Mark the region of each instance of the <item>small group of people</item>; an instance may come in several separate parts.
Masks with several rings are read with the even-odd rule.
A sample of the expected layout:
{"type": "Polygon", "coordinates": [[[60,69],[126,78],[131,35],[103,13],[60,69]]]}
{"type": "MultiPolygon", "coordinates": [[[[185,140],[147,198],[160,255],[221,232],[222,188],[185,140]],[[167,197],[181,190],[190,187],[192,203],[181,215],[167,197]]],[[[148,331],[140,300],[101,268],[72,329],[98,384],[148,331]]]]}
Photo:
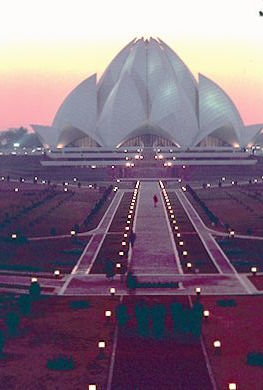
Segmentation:
{"type": "Polygon", "coordinates": [[[116,309],[116,316],[120,330],[124,332],[128,329],[129,321],[134,317],[137,324],[137,332],[140,337],[153,337],[157,339],[161,339],[170,332],[166,329],[167,317],[167,313],[171,316],[173,327],[173,335],[180,338],[191,335],[195,339],[199,339],[201,334],[203,313],[203,306],[198,299],[196,300],[191,308],[185,307],[179,302],[174,302],[170,304],[169,311],[164,304],[159,303],[155,303],[150,307],[143,298],[135,304],[133,313],[131,315],[128,311],[128,307],[124,304],[119,304],[116,309]]]}

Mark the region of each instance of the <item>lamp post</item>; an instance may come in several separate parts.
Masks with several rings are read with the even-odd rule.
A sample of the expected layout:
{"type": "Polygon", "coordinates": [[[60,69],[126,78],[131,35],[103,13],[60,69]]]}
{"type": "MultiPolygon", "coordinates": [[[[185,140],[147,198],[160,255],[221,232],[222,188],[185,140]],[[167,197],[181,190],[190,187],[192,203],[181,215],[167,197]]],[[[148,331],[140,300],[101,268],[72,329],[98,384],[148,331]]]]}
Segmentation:
{"type": "Polygon", "coordinates": [[[113,296],[114,296],[116,292],[116,289],[113,287],[111,287],[109,291],[112,297],[113,296]]]}
{"type": "Polygon", "coordinates": [[[206,321],[208,321],[210,314],[209,310],[204,310],[203,313],[203,317],[204,317],[206,321]]]}
{"type": "Polygon", "coordinates": [[[201,293],[201,288],[200,287],[196,287],[195,290],[197,297],[199,297],[201,293]]]}
{"type": "Polygon", "coordinates": [[[99,359],[103,359],[105,356],[104,352],[106,345],[105,341],[102,340],[98,342],[99,353],[98,356],[99,359]]]}
{"type": "Polygon", "coordinates": [[[237,384],[235,383],[229,383],[228,388],[230,390],[237,390],[237,384]]]}
{"type": "Polygon", "coordinates": [[[54,276],[57,278],[61,277],[60,276],[60,271],[59,270],[55,270],[54,272],[54,276]]]}
{"type": "Polygon", "coordinates": [[[251,272],[253,276],[256,276],[257,272],[257,267],[253,266],[252,268],[251,266],[251,272]]]}
{"type": "Polygon", "coordinates": [[[213,343],[213,345],[215,350],[215,354],[218,355],[221,353],[221,342],[219,340],[215,340],[213,343]]]}

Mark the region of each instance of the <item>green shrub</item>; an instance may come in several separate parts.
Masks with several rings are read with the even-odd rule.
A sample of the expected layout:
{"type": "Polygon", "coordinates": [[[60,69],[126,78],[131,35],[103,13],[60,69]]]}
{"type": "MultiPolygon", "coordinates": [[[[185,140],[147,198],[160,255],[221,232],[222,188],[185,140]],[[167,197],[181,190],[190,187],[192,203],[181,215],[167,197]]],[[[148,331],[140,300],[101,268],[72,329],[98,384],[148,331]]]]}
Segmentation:
{"type": "Polygon", "coordinates": [[[259,352],[251,352],[247,354],[247,365],[258,366],[263,366],[263,353],[259,352]]]}
{"type": "Polygon", "coordinates": [[[62,355],[60,355],[47,360],[47,368],[53,370],[60,370],[64,371],[71,370],[75,368],[75,364],[73,359],[71,358],[73,357],[69,357],[62,355]]]}

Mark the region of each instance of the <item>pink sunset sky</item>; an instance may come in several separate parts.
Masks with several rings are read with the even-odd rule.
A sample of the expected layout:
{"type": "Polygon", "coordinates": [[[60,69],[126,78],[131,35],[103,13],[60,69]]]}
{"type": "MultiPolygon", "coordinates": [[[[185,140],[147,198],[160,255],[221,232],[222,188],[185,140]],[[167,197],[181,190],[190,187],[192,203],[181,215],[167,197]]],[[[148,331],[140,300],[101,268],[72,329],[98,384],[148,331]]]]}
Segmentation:
{"type": "Polygon", "coordinates": [[[158,4],[151,1],[135,0],[131,3],[118,0],[99,0],[95,3],[88,0],[48,0],[44,2],[29,0],[10,0],[1,6],[0,43],[1,54],[0,69],[0,131],[12,127],[27,126],[31,123],[50,125],[57,110],[68,93],[84,79],[96,72],[99,78],[106,67],[116,54],[134,37],[149,36],[160,37],[179,55],[197,78],[199,72],[210,78],[221,86],[233,100],[246,124],[263,123],[263,18],[259,18],[258,11],[263,8],[263,1],[254,0],[184,0],[163,0],[158,4]]]}

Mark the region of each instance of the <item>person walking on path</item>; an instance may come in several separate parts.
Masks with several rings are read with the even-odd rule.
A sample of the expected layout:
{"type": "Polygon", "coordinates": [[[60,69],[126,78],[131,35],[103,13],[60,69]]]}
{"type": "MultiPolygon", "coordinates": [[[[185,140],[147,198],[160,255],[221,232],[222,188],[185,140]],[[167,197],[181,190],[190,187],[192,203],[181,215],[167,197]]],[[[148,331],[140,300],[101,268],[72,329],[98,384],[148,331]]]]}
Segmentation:
{"type": "Polygon", "coordinates": [[[132,229],[130,236],[130,243],[132,249],[134,246],[134,245],[136,238],[136,234],[132,229]]]}
{"type": "Polygon", "coordinates": [[[107,279],[112,280],[113,280],[113,279],[115,275],[115,264],[113,260],[109,259],[107,261],[106,259],[105,270],[105,271],[107,279]]]}
{"type": "Polygon", "coordinates": [[[157,207],[158,202],[158,198],[156,194],[154,194],[153,199],[154,207],[157,207]]]}

